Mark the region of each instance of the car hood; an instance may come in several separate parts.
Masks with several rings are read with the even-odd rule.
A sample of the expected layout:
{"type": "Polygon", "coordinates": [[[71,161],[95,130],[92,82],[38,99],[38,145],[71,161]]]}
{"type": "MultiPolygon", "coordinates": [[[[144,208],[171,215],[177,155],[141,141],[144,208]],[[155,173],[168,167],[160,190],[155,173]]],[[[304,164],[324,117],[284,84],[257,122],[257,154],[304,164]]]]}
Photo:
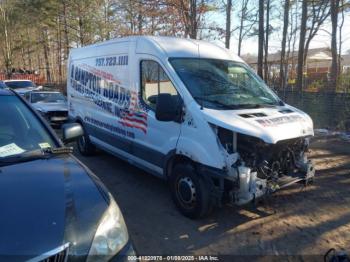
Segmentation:
{"type": "Polygon", "coordinates": [[[43,160],[37,160],[8,166],[0,167],[0,233],[0,257],[8,256],[7,260],[23,260],[35,257],[61,246],[66,243],[70,243],[70,254],[81,255],[87,254],[100,220],[108,205],[97,179],[87,175],[87,171],[72,157],[67,155],[43,160]]]}
{"type": "Polygon", "coordinates": [[[61,102],[63,103],[34,103],[32,104],[35,109],[43,112],[58,111],[68,111],[68,104],[65,102],[61,102]]]}
{"type": "Polygon", "coordinates": [[[15,91],[17,93],[22,95],[28,92],[40,90],[40,88],[38,87],[24,87],[26,88],[21,88],[13,89],[13,91],[15,91]]]}
{"type": "Polygon", "coordinates": [[[203,109],[203,113],[206,120],[210,123],[233,131],[262,139],[267,143],[275,144],[279,141],[298,137],[311,136],[313,135],[313,123],[310,117],[303,112],[290,106],[286,105],[287,106],[280,106],[272,108],[247,109],[241,110],[223,110],[203,109]]]}

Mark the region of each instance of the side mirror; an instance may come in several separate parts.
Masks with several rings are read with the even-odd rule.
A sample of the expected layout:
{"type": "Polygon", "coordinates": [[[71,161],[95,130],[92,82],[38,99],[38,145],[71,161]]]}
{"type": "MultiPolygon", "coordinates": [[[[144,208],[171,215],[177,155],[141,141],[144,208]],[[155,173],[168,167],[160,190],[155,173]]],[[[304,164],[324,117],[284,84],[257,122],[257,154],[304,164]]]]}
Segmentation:
{"type": "Polygon", "coordinates": [[[83,129],[81,125],[77,123],[67,123],[62,126],[62,139],[65,144],[71,142],[80,137],[84,135],[84,133],[83,129]]]}
{"type": "Polygon", "coordinates": [[[182,104],[181,99],[177,96],[173,96],[170,94],[166,93],[162,93],[158,95],[157,99],[156,110],[155,115],[157,120],[162,121],[179,121],[181,116],[181,112],[182,104]]]}

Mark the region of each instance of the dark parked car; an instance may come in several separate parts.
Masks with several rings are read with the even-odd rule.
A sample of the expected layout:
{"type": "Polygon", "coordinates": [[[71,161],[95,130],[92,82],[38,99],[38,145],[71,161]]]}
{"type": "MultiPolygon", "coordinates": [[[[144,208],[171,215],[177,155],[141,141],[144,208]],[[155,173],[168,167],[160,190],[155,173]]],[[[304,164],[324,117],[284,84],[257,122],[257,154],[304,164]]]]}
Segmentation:
{"type": "Polygon", "coordinates": [[[33,82],[29,80],[16,79],[12,79],[10,80],[4,80],[3,83],[9,88],[16,91],[19,94],[23,96],[26,92],[28,92],[36,90],[41,90],[42,88],[42,86],[36,86],[33,82]]]}
{"type": "Polygon", "coordinates": [[[7,88],[6,84],[2,81],[0,81],[0,89],[2,89],[7,88]]]}
{"type": "Polygon", "coordinates": [[[60,126],[68,120],[68,105],[66,97],[62,93],[54,91],[35,91],[31,92],[27,92],[24,96],[27,100],[52,126],[56,127],[60,126]]]}
{"type": "MultiPolygon", "coordinates": [[[[68,261],[90,261],[127,260],[127,255],[135,255],[130,241],[123,217],[114,199],[99,179],[85,166],[71,154],[71,149],[64,146],[51,129],[33,108],[18,95],[10,90],[0,89],[0,112],[2,112],[0,119],[0,261],[68,261]]],[[[82,126],[75,124],[66,124],[63,128],[63,141],[71,141],[83,134],[82,126]]]]}

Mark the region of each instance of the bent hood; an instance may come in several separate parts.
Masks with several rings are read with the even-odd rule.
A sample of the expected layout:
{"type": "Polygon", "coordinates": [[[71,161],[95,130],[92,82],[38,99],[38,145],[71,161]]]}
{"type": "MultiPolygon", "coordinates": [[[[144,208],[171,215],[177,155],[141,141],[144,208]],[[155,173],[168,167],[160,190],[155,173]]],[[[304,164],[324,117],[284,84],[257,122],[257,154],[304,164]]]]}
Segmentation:
{"type": "Polygon", "coordinates": [[[203,109],[203,113],[205,118],[208,122],[233,131],[262,139],[267,143],[275,144],[279,141],[289,139],[313,135],[313,124],[311,118],[303,112],[290,106],[279,106],[281,107],[269,108],[250,109],[238,110],[223,110],[203,109]]]}
{"type": "Polygon", "coordinates": [[[28,92],[40,90],[42,88],[36,87],[27,87],[23,88],[19,88],[15,89],[12,90],[21,95],[27,94],[26,93],[28,92]]]}
{"type": "Polygon", "coordinates": [[[93,181],[82,167],[70,155],[43,160],[37,160],[8,166],[0,167],[0,258],[5,256],[7,260],[22,261],[45,253],[61,246],[66,243],[70,243],[70,254],[87,254],[99,221],[107,207],[107,203],[93,181]]]}
{"type": "Polygon", "coordinates": [[[32,103],[33,107],[37,110],[39,110],[43,112],[60,111],[68,111],[68,104],[66,103],[32,103]]]}

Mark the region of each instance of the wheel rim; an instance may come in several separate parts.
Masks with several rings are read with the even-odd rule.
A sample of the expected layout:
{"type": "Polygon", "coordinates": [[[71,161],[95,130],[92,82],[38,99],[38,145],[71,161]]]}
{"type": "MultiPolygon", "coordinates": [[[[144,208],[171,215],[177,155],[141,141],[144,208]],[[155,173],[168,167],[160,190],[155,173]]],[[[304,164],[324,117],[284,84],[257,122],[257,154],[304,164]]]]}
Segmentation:
{"type": "Polygon", "coordinates": [[[183,206],[187,208],[193,208],[196,202],[196,190],[195,185],[190,177],[182,177],[178,180],[177,187],[177,194],[180,201],[183,206]]]}

